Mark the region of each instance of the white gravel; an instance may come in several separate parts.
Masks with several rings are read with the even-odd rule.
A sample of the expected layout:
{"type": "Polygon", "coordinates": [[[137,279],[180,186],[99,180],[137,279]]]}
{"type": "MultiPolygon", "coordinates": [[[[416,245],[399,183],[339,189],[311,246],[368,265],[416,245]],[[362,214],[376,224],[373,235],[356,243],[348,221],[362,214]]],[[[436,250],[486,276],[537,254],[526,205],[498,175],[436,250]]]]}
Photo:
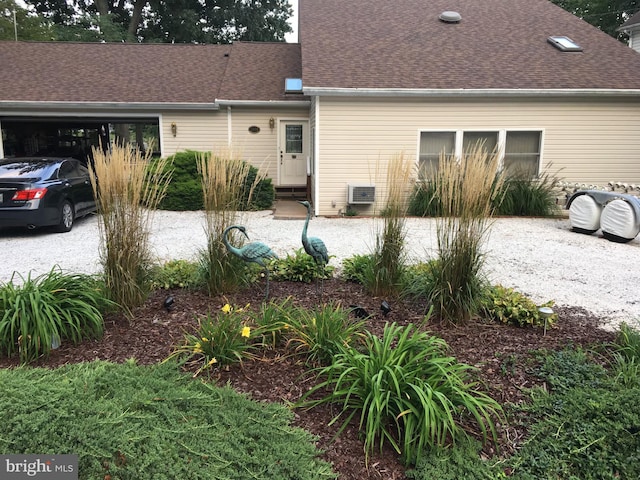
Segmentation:
{"type": "MultiPolygon", "coordinates": [[[[553,299],[558,305],[579,306],[602,317],[613,328],[623,321],[637,325],[640,320],[640,236],[626,244],[613,243],[596,234],[588,236],[571,232],[569,219],[504,218],[495,220],[486,243],[486,272],[492,282],[515,288],[539,303],[553,299]]],[[[71,232],[64,234],[10,230],[0,232],[0,282],[8,282],[15,271],[24,278],[29,273],[33,276],[45,273],[57,265],[65,271],[77,273],[95,273],[100,271],[98,218],[94,216],[78,221],[71,232]]],[[[204,221],[203,212],[162,212],[154,213],[151,239],[154,252],[160,262],[173,259],[195,260],[199,251],[205,247],[204,221]]],[[[330,263],[339,268],[342,260],[355,254],[369,253],[375,242],[375,233],[382,221],[370,218],[331,218],[319,217],[311,220],[308,235],[323,238],[332,258],[330,263]]],[[[271,211],[244,213],[241,221],[246,227],[251,240],[267,243],[279,255],[283,257],[301,247],[300,236],[304,220],[275,220],[271,211]]],[[[407,240],[409,255],[414,261],[425,260],[435,255],[435,220],[410,218],[406,222],[408,233],[407,240]]]]}

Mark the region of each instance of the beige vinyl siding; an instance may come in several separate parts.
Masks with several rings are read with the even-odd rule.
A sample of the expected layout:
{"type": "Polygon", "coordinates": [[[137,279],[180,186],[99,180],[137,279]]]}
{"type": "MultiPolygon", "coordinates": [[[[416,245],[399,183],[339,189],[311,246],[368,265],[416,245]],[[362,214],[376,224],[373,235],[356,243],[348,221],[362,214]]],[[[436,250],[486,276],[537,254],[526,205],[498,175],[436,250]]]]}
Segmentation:
{"type": "Polygon", "coordinates": [[[161,129],[162,155],[166,157],[185,150],[210,151],[227,146],[227,119],[225,110],[197,113],[191,112],[178,113],[172,112],[163,114],[161,118],[161,129]],[[173,137],[171,130],[171,123],[176,123],[177,135],[173,137]]]}
{"type": "Polygon", "coordinates": [[[278,127],[280,119],[297,119],[306,120],[308,116],[308,107],[300,109],[274,109],[238,107],[232,106],[231,110],[232,128],[232,142],[233,148],[240,152],[243,158],[256,167],[266,169],[268,177],[272,179],[274,185],[278,185],[278,127]],[[252,133],[248,131],[252,125],[260,128],[260,133],[252,133]],[[269,128],[269,119],[274,118],[274,129],[269,128]]]}
{"type": "MultiPolygon", "coordinates": [[[[383,201],[385,164],[395,154],[401,152],[415,159],[418,152],[419,132],[425,130],[538,130],[542,132],[541,171],[554,173],[566,181],[591,184],[606,184],[609,180],[640,184],[640,100],[626,98],[622,100],[556,99],[537,98],[514,101],[496,99],[482,100],[441,99],[443,100],[373,98],[362,100],[323,97],[319,99],[321,116],[321,126],[317,136],[320,171],[319,208],[321,215],[335,215],[346,203],[348,183],[376,183],[376,197],[383,201]],[[332,201],[336,201],[337,207],[332,208],[332,201]]],[[[374,208],[358,208],[365,213],[374,213],[374,208]]]]}

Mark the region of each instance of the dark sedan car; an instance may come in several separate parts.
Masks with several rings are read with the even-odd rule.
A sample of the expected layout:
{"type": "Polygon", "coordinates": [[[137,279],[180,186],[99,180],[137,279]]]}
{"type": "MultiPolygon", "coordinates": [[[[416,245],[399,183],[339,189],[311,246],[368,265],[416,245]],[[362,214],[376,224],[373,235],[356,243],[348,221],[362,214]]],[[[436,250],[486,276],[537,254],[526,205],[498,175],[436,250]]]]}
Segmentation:
{"type": "Polygon", "coordinates": [[[67,232],[71,230],[75,219],[96,211],[96,205],[88,170],[79,160],[72,158],[14,158],[0,159],[0,227],[21,227],[34,228],[53,225],[58,232],[67,232]]]}

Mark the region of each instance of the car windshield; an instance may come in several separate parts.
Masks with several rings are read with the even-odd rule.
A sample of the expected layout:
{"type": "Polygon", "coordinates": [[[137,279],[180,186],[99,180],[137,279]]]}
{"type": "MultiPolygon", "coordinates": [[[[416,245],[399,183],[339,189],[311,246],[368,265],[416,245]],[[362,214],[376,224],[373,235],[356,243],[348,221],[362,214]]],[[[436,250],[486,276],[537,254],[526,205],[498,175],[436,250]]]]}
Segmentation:
{"type": "Polygon", "coordinates": [[[54,176],[58,166],[57,163],[42,161],[5,161],[0,163],[0,179],[17,178],[27,178],[31,179],[36,178],[48,180],[54,176]]]}

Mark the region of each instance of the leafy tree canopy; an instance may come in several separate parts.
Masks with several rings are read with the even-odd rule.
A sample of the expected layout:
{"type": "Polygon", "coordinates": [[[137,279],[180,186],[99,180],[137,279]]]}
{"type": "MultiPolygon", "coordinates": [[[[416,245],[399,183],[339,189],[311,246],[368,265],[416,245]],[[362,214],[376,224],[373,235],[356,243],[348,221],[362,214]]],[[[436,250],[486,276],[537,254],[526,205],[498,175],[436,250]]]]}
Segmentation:
{"type": "Polygon", "coordinates": [[[18,40],[23,40],[42,41],[51,40],[55,37],[55,33],[47,21],[37,15],[31,13],[26,9],[16,4],[14,0],[0,0],[0,40],[15,40],[17,34],[18,40]],[[14,23],[14,12],[15,10],[15,21],[14,23]]]}
{"type": "Polygon", "coordinates": [[[625,40],[625,35],[617,30],[629,17],[637,12],[640,8],[640,0],[550,0],[555,4],[581,18],[587,22],[599,28],[606,33],[620,40],[625,40]]]}
{"type": "Polygon", "coordinates": [[[66,41],[115,41],[175,43],[228,43],[239,40],[248,41],[282,41],[291,28],[287,22],[292,13],[291,7],[287,0],[94,0],[24,0],[38,14],[54,25],[56,39],[66,41]]]}

